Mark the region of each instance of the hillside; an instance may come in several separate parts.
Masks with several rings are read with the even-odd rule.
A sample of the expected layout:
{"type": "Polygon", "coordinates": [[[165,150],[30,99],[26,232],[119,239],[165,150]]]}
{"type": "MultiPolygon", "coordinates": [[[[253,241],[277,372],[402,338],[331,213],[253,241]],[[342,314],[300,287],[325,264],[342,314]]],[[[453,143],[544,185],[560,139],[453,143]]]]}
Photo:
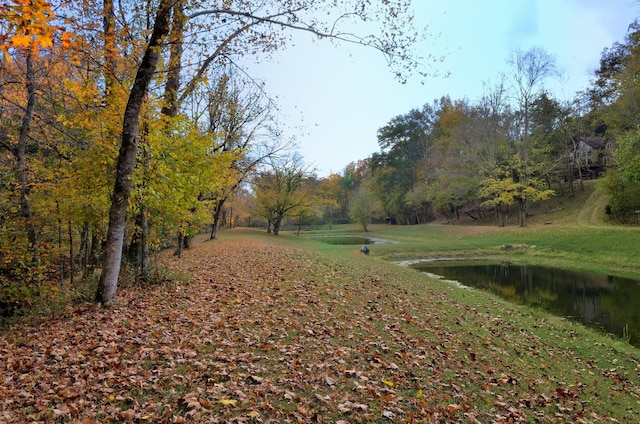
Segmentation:
{"type": "MultiPolygon", "coordinates": [[[[567,226],[593,226],[597,227],[609,225],[608,218],[605,213],[605,208],[608,201],[608,195],[597,188],[597,180],[585,180],[582,185],[575,183],[574,195],[570,195],[568,192],[562,193],[558,191],[550,199],[530,204],[527,225],[544,225],[550,223],[567,226]]],[[[474,215],[474,218],[462,213],[457,224],[470,225],[491,225],[495,224],[495,218],[491,215],[480,217],[474,215]]],[[[517,206],[513,204],[509,209],[506,221],[507,226],[518,225],[517,206]]],[[[446,217],[438,216],[435,222],[440,224],[446,222],[446,217]]]]}
{"type": "Polygon", "coordinates": [[[609,198],[607,194],[597,188],[598,180],[585,180],[582,186],[576,182],[575,196],[570,196],[566,193],[564,197],[558,194],[548,200],[540,202],[531,209],[534,215],[530,221],[533,225],[551,221],[557,224],[568,225],[591,226],[595,226],[599,227],[608,225],[608,218],[605,213],[605,208],[609,198]]]}

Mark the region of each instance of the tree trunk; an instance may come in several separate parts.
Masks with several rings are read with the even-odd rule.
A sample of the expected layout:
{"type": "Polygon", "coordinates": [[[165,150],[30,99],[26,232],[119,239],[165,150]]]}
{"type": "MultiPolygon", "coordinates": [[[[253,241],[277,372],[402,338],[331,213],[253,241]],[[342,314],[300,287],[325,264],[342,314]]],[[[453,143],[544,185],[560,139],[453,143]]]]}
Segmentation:
{"type": "Polygon", "coordinates": [[[526,199],[520,199],[518,203],[519,203],[519,226],[522,227],[526,227],[527,202],[526,199]]]}
{"type": "Polygon", "coordinates": [[[91,236],[90,251],[89,255],[88,270],[88,274],[91,274],[95,269],[97,265],[101,260],[102,250],[102,242],[103,240],[98,237],[98,232],[96,227],[94,226],[91,236]]]}
{"type": "Polygon", "coordinates": [[[82,279],[85,281],[88,275],[89,253],[89,222],[85,221],[81,232],[80,247],[81,264],[82,274],[82,279]]]}
{"type": "Polygon", "coordinates": [[[275,235],[279,235],[280,226],[283,218],[283,215],[280,213],[279,212],[276,216],[276,218],[273,227],[273,234],[275,235]]]}
{"type": "Polygon", "coordinates": [[[497,205],[499,206],[496,206],[496,214],[498,222],[498,226],[500,227],[504,227],[505,225],[505,215],[502,209],[501,205],[497,205]]]}
{"type": "Polygon", "coordinates": [[[73,234],[73,228],[70,220],[68,220],[68,229],[69,251],[69,272],[70,284],[72,287],[74,283],[75,263],[74,243],[73,234]]]}
{"type": "Polygon", "coordinates": [[[148,213],[148,209],[145,202],[141,205],[140,218],[141,235],[140,240],[140,277],[142,281],[147,281],[149,277],[149,255],[148,236],[149,228],[147,215],[148,213]]]}
{"type": "Polygon", "coordinates": [[[16,151],[18,172],[19,176],[21,215],[24,220],[26,233],[31,249],[34,250],[37,244],[37,231],[33,219],[29,198],[30,187],[29,184],[26,148],[30,129],[34,114],[36,103],[36,95],[35,76],[33,68],[33,54],[30,49],[26,49],[25,53],[26,57],[26,75],[27,103],[21,127],[16,151]]]}
{"type": "MultiPolygon", "coordinates": [[[[142,218],[140,210],[135,217],[135,222],[134,226],[133,231],[127,252],[126,258],[131,265],[139,269],[140,258],[141,252],[141,245],[142,231],[141,222],[142,218]]],[[[140,202],[144,203],[144,199],[140,202]]]]}
{"type": "Polygon", "coordinates": [[[180,259],[183,251],[184,243],[184,233],[183,231],[179,231],[177,239],[177,248],[175,252],[174,251],[174,256],[178,256],[180,259]]]}
{"type": "Polygon", "coordinates": [[[217,201],[214,211],[213,217],[212,230],[210,235],[210,239],[215,239],[217,234],[217,231],[219,226],[221,214],[225,203],[226,199],[221,199],[217,201]]]}
{"type": "Polygon", "coordinates": [[[131,176],[133,172],[138,142],[139,117],[143,101],[156,68],[161,52],[161,41],[169,32],[170,23],[171,0],[161,0],[159,4],[152,35],[138,70],[124,113],[122,138],[116,168],[116,178],[111,199],[111,204],[102,272],[96,295],[96,301],[104,304],[112,302],[115,298],[121,263],[128,202],[132,186],[131,176]]]}

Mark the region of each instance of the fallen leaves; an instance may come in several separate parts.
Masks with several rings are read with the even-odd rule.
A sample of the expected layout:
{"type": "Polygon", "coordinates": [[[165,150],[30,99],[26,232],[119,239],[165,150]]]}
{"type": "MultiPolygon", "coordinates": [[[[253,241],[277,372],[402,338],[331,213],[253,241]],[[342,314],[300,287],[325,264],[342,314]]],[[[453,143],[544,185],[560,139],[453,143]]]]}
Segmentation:
{"type": "Polygon", "coordinates": [[[586,369],[567,376],[552,376],[553,361],[573,362],[575,357],[546,345],[540,339],[513,327],[505,317],[494,317],[425,288],[408,293],[403,282],[370,264],[354,271],[342,263],[311,252],[253,242],[216,241],[190,250],[182,260],[170,259],[172,268],[193,275],[191,283],[151,289],[147,292],[123,290],[118,304],[105,310],[83,306],[69,321],[56,320],[33,327],[17,327],[0,338],[0,422],[19,423],[28,421],[91,422],[330,422],[343,423],[376,422],[600,422],[612,418],[610,411],[592,410],[585,392],[597,390],[595,384],[577,381],[579,376],[587,374],[621,388],[619,397],[638,395],[637,383],[620,369],[580,363],[586,369]]]}

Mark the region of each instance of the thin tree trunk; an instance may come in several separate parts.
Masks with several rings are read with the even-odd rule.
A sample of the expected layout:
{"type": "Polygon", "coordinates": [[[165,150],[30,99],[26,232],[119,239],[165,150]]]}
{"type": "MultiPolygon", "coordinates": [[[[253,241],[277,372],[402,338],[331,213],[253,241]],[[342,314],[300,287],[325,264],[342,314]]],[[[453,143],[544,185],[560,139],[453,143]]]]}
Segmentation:
{"type": "MultiPolygon", "coordinates": [[[[139,269],[140,254],[141,248],[141,220],[142,220],[140,211],[135,215],[135,222],[134,226],[133,231],[127,252],[126,258],[130,264],[139,269]]],[[[144,200],[141,201],[144,203],[144,200]]]]}
{"type": "Polygon", "coordinates": [[[92,274],[100,260],[100,256],[102,255],[102,240],[98,238],[98,232],[96,227],[94,226],[91,236],[91,241],[89,255],[88,274],[92,274]]]}
{"type": "Polygon", "coordinates": [[[30,187],[29,184],[26,149],[31,125],[33,118],[37,99],[36,93],[35,76],[33,66],[33,54],[30,49],[26,49],[26,75],[27,103],[20,131],[16,152],[19,177],[21,215],[24,220],[26,233],[31,249],[34,250],[37,244],[37,231],[33,219],[29,198],[30,187]]]}
{"type": "Polygon", "coordinates": [[[74,275],[75,271],[74,256],[75,256],[74,249],[73,229],[72,227],[71,220],[68,220],[68,229],[69,251],[69,268],[70,284],[73,285],[74,283],[74,275]]]}
{"type": "Polygon", "coordinates": [[[138,142],[139,117],[143,102],[160,57],[162,39],[169,33],[170,23],[171,0],[161,0],[158,8],[153,32],[143,58],[140,64],[124,113],[122,139],[117,162],[115,183],[111,199],[111,204],[102,272],[96,295],[96,301],[104,304],[112,302],[115,298],[121,263],[128,203],[132,186],[131,176],[133,172],[138,142]]]}
{"type": "Polygon", "coordinates": [[[145,202],[141,205],[140,218],[141,233],[140,244],[140,277],[142,281],[147,281],[149,277],[149,253],[148,238],[149,228],[147,215],[148,213],[148,209],[145,202]]]}
{"type": "Polygon", "coordinates": [[[82,280],[86,280],[88,274],[89,252],[89,223],[85,220],[81,234],[80,254],[81,256],[82,280]]]}
{"type": "Polygon", "coordinates": [[[56,201],[57,226],[57,245],[59,253],[60,269],[60,278],[59,283],[61,287],[64,285],[64,281],[66,276],[66,267],[65,258],[62,247],[63,246],[62,237],[62,222],[60,210],[59,201],[56,201]]]}
{"type": "Polygon", "coordinates": [[[213,217],[212,230],[210,235],[210,239],[215,239],[217,234],[217,231],[219,226],[221,214],[225,203],[226,199],[221,199],[217,201],[214,211],[213,217]]]}

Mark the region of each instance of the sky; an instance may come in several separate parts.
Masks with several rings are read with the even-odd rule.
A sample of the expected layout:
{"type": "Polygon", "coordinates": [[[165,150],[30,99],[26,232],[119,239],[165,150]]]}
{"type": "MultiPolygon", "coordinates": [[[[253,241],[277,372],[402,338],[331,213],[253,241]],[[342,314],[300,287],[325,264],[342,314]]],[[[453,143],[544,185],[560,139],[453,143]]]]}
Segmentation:
{"type": "Polygon", "coordinates": [[[251,75],[265,82],[267,92],[276,99],[285,137],[295,137],[298,151],[319,177],[342,172],[347,164],[363,159],[380,150],[377,141],[377,130],[396,117],[445,96],[455,101],[465,99],[472,103],[482,96],[485,85],[497,82],[500,74],[508,72],[507,57],[516,49],[526,50],[539,46],[555,57],[561,77],[545,82],[545,88],[559,101],[572,101],[576,92],[587,88],[599,63],[602,51],[616,42],[623,42],[629,25],[640,13],[640,0],[412,0],[416,27],[426,28],[430,36],[415,47],[421,55],[443,56],[445,60],[435,63],[426,62],[422,70],[434,76],[423,78],[416,74],[403,85],[395,79],[382,54],[370,48],[355,46],[336,46],[327,42],[312,41],[306,34],[297,34],[287,48],[277,53],[267,62],[252,65],[251,75]]]}

